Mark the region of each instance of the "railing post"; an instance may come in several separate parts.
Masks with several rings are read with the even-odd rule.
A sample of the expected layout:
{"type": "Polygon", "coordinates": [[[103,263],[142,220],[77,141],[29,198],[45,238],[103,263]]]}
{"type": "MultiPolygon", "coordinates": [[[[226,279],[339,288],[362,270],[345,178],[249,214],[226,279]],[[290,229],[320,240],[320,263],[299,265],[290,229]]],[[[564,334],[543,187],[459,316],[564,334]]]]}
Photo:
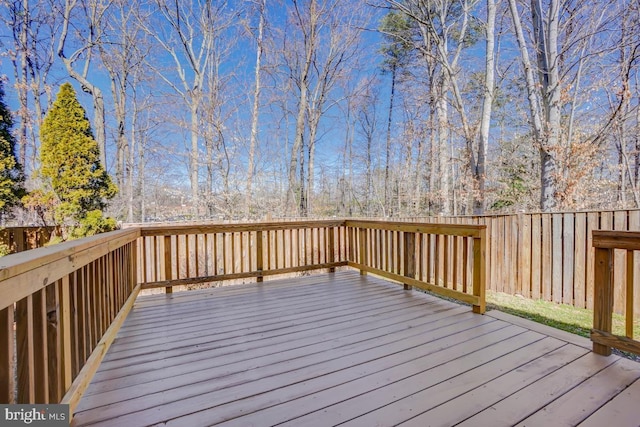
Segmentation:
{"type": "Polygon", "coordinates": [[[258,230],[260,231],[256,231],[256,264],[257,262],[256,268],[258,272],[257,281],[259,283],[263,282],[263,278],[262,274],[263,270],[263,231],[258,230]]]}
{"type": "Polygon", "coordinates": [[[473,295],[478,297],[479,301],[478,305],[473,305],[473,313],[484,314],[486,309],[485,297],[486,287],[486,229],[482,229],[480,232],[480,237],[473,238],[473,295]]]}
{"type": "MultiPolygon", "coordinates": [[[[366,228],[359,228],[359,263],[363,268],[366,264],[367,256],[366,243],[367,239],[366,238],[366,228]]],[[[366,271],[361,267],[360,272],[361,275],[366,275],[366,271]]]]}
{"type": "MultiPolygon", "coordinates": [[[[171,236],[164,236],[164,268],[165,280],[172,280],[172,271],[171,248],[171,236]]],[[[173,290],[172,286],[168,286],[164,288],[166,294],[171,294],[173,290]]]]}
{"type": "MultiPolygon", "coordinates": [[[[415,245],[415,233],[409,232],[404,232],[404,245],[403,249],[404,251],[403,264],[404,276],[410,278],[415,279],[416,254],[415,245]]],[[[404,290],[411,290],[412,286],[408,283],[404,283],[404,290]]]]}
{"type": "MultiPolygon", "coordinates": [[[[604,332],[610,334],[612,330],[613,290],[613,271],[612,266],[613,254],[613,250],[608,248],[597,248],[595,250],[594,298],[594,330],[604,332]]],[[[607,356],[611,354],[611,347],[594,342],[593,349],[595,353],[607,356]]]]}

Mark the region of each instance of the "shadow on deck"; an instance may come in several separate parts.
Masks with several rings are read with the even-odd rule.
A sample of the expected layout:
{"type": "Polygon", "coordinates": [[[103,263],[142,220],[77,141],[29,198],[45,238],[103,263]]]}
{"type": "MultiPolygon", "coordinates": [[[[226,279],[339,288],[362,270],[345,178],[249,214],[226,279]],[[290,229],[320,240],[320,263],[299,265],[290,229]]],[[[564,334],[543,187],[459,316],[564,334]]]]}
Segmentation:
{"type": "Polygon", "coordinates": [[[592,354],[589,340],[497,312],[477,315],[468,308],[415,291],[405,291],[383,280],[349,271],[216,289],[139,297],[75,412],[74,425],[140,426],[145,425],[190,426],[209,425],[261,426],[276,425],[401,425],[537,426],[546,425],[639,425],[640,364],[629,360],[592,354]]]}

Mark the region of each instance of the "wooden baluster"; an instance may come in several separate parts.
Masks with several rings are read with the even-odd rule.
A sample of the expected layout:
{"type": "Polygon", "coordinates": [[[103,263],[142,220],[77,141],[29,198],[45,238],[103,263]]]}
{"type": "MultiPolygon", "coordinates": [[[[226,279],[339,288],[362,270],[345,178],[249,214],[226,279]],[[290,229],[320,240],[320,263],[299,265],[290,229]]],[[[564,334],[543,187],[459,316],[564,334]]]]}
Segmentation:
{"type": "Polygon", "coordinates": [[[625,333],[628,338],[633,339],[634,337],[634,264],[634,250],[627,250],[626,263],[626,299],[625,322],[625,333]]]}
{"type": "MultiPolygon", "coordinates": [[[[332,263],[336,262],[335,238],[336,229],[333,226],[328,229],[328,246],[329,250],[328,255],[328,263],[332,263]]],[[[335,272],[335,267],[331,267],[329,271],[332,273],[335,272]]]]}
{"type": "MultiPolygon", "coordinates": [[[[367,240],[367,230],[363,228],[360,228],[358,234],[359,232],[359,263],[362,267],[366,266],[367,260],[367,246],[366,248],[367,240]]],[[[362,268],[360,268],[360,275],[366,275],[366,271],[362,268]]]]}
{"type": "MultiPolygon", "coordinates": [[[[613,250],[605,248],[596,248],[595,253],[594,296],[594,329],[592,335],[597,331],[611,333],[612,327],[613,293],[613,271],[612,266],[613,258],[612,254],[613,250]]],[[[607,356],[611,354],[611,347],[594,342],[593,349],[595,353],[607,356]]]]}
{"type": "Polygon", "coordinates": [[[17,403],[35,403],[34,343],[33,330],[33,299],[31,295],[16,302],[16,327],[17,361],[18,390],[17,403]]]}
{"type": "Polygon", "coordinates": [[[15,339],[14,330],[14,305],[12,304],[0,311],[0,347],[7,350],[0,353],[0,402],[12,404],[16,402],[15,389],[15,376],[16,366],[14,360],[15,339]]]}
{"type": "MultiPolygon", "coordinates": [[[[172,271],[171,248],[171,236],[164,236],[164,272],[165,280],[172,280],[172,271]]],[[[173,291],[173,286],[168,286],[164,288],[166,294],[171,294],[173,291]]]]}
{"type": "Polygon", "coordinates": [[[61,341],[62,393],[63,395],[70,386],[73,378],[72,373],[72,355],[71,332],[72,327],[71,320],[70,280],[70,276],[64,276],[60,281],[60,288],[59,292],[60,298],[59,304],[60,316],[60,322],[59,324],[61,341]]]}
{"type": "MultiPolygon", "coordinates": [[[[415,279],[416,265],[416,251],[415,240],[416,234],[412,232],[404,232],[404,248],[403,246],[404,255],[403,259],[404,263],[403,268],[404,276],[410,278],[415,279]]],[[[408,283],[404,283],[404,290],[411,290],[412,286],[408,283]]]]}

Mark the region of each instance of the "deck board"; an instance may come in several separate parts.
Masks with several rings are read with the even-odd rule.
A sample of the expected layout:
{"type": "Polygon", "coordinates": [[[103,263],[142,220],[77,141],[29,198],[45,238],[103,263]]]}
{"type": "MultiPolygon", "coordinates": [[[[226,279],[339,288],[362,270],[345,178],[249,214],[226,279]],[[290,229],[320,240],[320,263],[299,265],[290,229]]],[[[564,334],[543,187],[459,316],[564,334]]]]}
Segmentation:
{"type": "Polygon", "coordinates": [[[585,343],[536,324],[531,325],[500,314],[476,315],[468,308],[415,291],[409,291],[380,279],[350,271],[273,281],[263,283],[139,297],[76,411],[73,426],[211,425],[240,426],[291,425],[437,425],[549,425],[551,420],[573,426],[585,420],[597,426],[599,412],[616,414],[621,420],[632,417],[637,408],[624,409],[638,396],[640,364],[614,356],[607,358],[590,353],[585,343]]]}

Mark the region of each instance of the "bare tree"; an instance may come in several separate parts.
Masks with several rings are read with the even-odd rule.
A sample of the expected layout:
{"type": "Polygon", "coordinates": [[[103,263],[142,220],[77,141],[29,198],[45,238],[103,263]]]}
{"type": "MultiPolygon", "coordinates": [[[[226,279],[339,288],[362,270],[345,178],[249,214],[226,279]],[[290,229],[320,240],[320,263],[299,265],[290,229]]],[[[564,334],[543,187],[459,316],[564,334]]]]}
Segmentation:
{"type": "Polygon", "coordinates": [[[36,168],[39,131],[46,107],[52,103],[52,94],[49,81],[49,73],[55,61],[55,38],[60,22],[52,1],[39,1],[21,0],[17,1],[1,0],[0,6],[4,12],[0,13],[0,21],[4,22],[12,35],[10,45],[4,46],[0,39],[0,45],[6,47],[6,53],[9,57],[13,66],[15,83],[19,105],[17,116],[19,120],[17,140],[18,150],[18,160],[27,174],[36,168]],[[43,107],[43,95],[45,98],[43,107]]]}
{"type": "Polygon", "coordinates": [[[315,152],[320,121],[327,111],[338,100],[330,97],[337,83],[348,74],[348,66],[355,57],[360,39],[360,32],[366,17],[347,2],[332,0],[292,0],[291,25],[289,25],[284,39],[283,58],[290,79],[296,87],[296,124],[289,166],[289,197],[298,198],[298,212],[305,217],[309,211],[313,193],[315,152]],[[308,161],[308,170],[305,170],[305,161],[308,161]]]}
{"type": "Polygon", "coordinates": [[[258,0],[258,8],[259,20],[256,38],[255,80],[254,85],[253,101],[251,123],[251,129],[249,155],[247,169],[247,178],[245,207],[247,216],[251,214],[251,207],[253,203],[252,189],[255,165],[255,160],[258,132],[260,96],[261,92],[261,64],[263,52],[266,0],[258,0]]]}
{"type": "Polygon", "coordinates": [[[95,137],[100,153],[100,161],[106,170],[106,143],[105,106],[103,94],[99,86],[89,80],[88,76],[92,66],[92,61],[95,47],[102,43],[104,18],[111,2],[106,0],[64,0],[63,23],[58,43],[57,52],[65,66],[69,75],[81,84],[82,90],[92,96],[94,108],[94,118],[93,125],[95,137]],[[70,43],[70,36],[69,32],[73,18],[78,19],[77,25],[86,29],[86,31],[73,33],[78,37],[72,45],[79,47],[69,55],[65,54],[65,49],[70,43]],[[75,69],[76,65],[81,69],[75,69]]]}
{"type": "Polygon", "coordinates": [[[226,11],[226,2],[212,2],[201,0],[180,1],[176,0],[169,2],[157,1],[153,10],[140,20],[144,29],[170,57],[173,62],[173,71],[168,71],[154,64],[149,64],[169,87],[182,98],[189,110],[190,154],[189,172],[190,178],[192,211],[195,218],[199,217],[200,198],[199,189],[199,146],[199,113],[205,90],[206,71],[215,48],[215,40],[229,23],[226,11]]]}

